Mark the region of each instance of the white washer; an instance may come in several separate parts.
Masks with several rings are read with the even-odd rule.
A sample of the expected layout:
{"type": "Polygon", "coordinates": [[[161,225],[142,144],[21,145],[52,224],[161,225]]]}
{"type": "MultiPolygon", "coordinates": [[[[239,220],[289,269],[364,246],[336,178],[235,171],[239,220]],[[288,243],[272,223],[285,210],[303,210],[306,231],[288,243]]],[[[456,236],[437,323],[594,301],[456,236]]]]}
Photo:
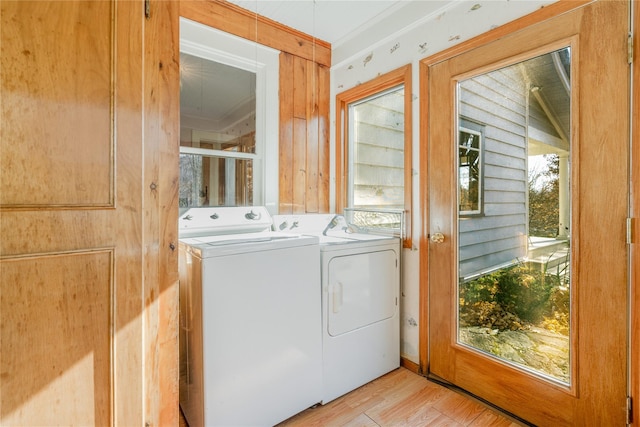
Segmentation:
{"type": "Polygon", "coordinates": [[[180,217],[180,270],[180,404],[190,426],[272,426],[321,401],[322,395],[320,284],[318,237],[270,232],[271,220],[265,208],[192,208],[180,217]]]}
{"type": "Polygon", "coordinates": [[[274,229],[284,231],[293,231],[318,235],[320,239],[322,298],[322,311],[323,385],[322,404],[326,403],[399,367],[400,361],[399,316],[400,240],[395,237],[356,233],[349,233],[349,228],[341,216],[318,214],[320,215],[274,216],[274,229]]]}

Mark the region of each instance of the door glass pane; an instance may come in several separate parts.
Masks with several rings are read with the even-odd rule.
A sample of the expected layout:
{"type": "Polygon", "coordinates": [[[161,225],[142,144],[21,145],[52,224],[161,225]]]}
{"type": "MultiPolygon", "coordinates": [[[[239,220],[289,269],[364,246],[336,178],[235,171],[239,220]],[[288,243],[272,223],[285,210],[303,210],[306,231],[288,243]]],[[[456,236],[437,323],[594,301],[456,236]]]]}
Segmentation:
{"type": "Polygon", "coordinates": [[[553,381],[567,384],[571,383],[570,352],[571,308],[570,251],[570,119],[571,95],[570,50],[566,48],[458,82],[458,97],[458,215],[458,340],[460,344],[553,381]]]}

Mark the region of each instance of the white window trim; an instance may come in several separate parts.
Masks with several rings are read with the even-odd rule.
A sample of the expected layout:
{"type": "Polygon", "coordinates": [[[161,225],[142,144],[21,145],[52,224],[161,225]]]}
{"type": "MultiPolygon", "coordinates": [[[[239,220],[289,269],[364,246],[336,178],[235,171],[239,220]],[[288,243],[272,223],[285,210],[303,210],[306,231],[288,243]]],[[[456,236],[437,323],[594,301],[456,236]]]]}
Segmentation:
{"type": "Polygon", "coordinates": [[[255,73],[256,77],[256,153],[240,153],[190,147],[180,147],[180,153],[230,158],[253,159],[254,176],[260,177],[259,181],[254,181],[254,204],[266,206],[271,215],[278,213],[279,177],[278,167],[279,119],[279,51],[247,40],[181,17],[180,22],[180,51],[189,54],[255,73]]]}
{"type": "Polygon", "coordinates": [[[484,153],[484,136],[482,132],[460,125],[458,128],[457,139],[456,159],[457,169],[458,193],[457,191],[458,205],[460,207],[460,184],[459,179],[460,173],[459,154],[459,150],[461,147],[459,137],[460,139],[460,132],[476,135],[479,137],[478,157],[479,165],[478,190],[478,210],[466,211],[459,210],[459,216],[476,216],[481,215],[484,211],[483,207],[484,171],[483,157],[484,153]]]}

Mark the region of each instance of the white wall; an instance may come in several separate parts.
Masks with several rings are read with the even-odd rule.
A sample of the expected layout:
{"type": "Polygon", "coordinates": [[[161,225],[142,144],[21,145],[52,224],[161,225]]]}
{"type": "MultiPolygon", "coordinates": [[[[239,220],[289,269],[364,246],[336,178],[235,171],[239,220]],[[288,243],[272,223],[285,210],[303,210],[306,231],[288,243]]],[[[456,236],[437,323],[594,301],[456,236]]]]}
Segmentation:
{"type": "Polygon", "coordinates": [[[419,61],[432,55],[527,14],[555,1],[553,0],[485,0],[448,2],[428,0],[405,1],[385,16],[371,22],[359,32],[334,44],[332,55],[334,64],[331,69],[331,152],[331,202],[335,201],[335,95],[411,62],[413,69],[413,204],[414,208],[412,225],[414,248],[404,250],[401,311],[401,355],[418,364],[419,324],[419,255],[417,245],[421,233],[418,209],[420,205],[420,184],[425,178],[419,176],[419,157],[421,153],[419,142],[419,61]]]}

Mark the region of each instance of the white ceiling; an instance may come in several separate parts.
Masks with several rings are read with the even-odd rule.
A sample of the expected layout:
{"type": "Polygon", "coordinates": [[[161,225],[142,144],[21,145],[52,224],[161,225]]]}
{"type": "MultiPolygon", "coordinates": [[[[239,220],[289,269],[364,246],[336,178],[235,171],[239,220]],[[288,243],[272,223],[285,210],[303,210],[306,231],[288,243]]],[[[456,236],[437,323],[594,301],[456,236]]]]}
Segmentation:
{"type": "Polygon", "coordinates": [[[238,6],[310,35],[334,45],[372,21],[377,21],[386,15],[390,14],[404,3],[409,3],[409,0],[227,0],[238,6]]]}
{"type": "MultiPolygon", "coordinates": [[[[333,49],[340,45],[349,44],[352,39],[359,34],[365,34],[365,42],[370,41],[370,35],[381,39],[440,8],[459,0],[226,0],[253,13],[257,13],[282,24],[330,43],[333,49]]],[[[184,127],[203,130],[216,128],[228,132],[231,127],[239,124],[239,117],[248,117],[246,107],[255,100],[253,93],[247,90],[248,83],[244,80],[233,81],[227,72],[218,69],[215,63],[182,56],[181,118],[184,127]],[[229,78],[220,78],[223,73],[229,78]]]]}
{"type": "MultiPolygon", "coordinates": [[[[181,118],[183,127],[198,129],[215,129],[229,133],[231,127],[236,126],[243,117],[248,117],[252,114],[247,109],[251,103],[255,103],[255,84],[249,85],[243,73],[229,73],[228,67],[203,59],[181,54],[181,118]],[[253,85],[253,92],[247,89],[253,85]]],[[[409,4],[409,0],[228,0],[238,6],[335,45],[372,22],[378,22],[401,6],[409,4]]]]}

